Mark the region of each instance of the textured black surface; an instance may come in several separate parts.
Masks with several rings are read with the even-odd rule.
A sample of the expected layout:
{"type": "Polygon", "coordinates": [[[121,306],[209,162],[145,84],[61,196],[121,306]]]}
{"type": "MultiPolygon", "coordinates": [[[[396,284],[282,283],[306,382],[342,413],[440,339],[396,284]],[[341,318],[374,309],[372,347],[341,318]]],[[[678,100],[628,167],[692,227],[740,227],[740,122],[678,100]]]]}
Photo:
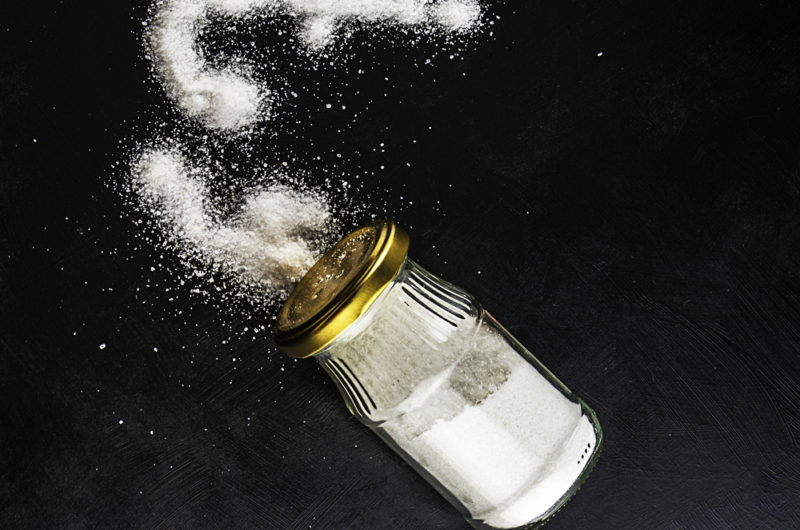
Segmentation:
{"type": "MultiPolygon", "coordinates": [[[[591,478],[549,528],[800,527],[800,211],[799,40],[793,2],[549,2],[490,4],[501,20],[458,61],[445,61],[377,102],[345,137],[334,134],[336,115],[321,123],[315,149],[361,151],[363,167],[388,166],[375,182],[405,199],[388,198],[389,210],[412,231],[412,255],[432,271],[468,289],[534,353],[597,411],[606,432],[606,448],[591,478]],[[380,159],[370,149],[379,133],[392,148],[380,159]],[[395,205],[414,201],[398,214],[395,205]]],[[[184,294],[159,291],[161,271],[149,271],[156,249],[133,251],[130,221],[120,217],[121,201],[103,182],[137,116],[162,96],[147,89],[148,67],[140,55],[141,22],[147,5],[129,2],[30,2],[17,9],[7,0],[0,8],[0,505],[0,527],[71,527],[461,528],[461,517],[376,438],[348,415],[333,386],[313,362],[291,362],[276,352],[270,336],[230,333],[246,325],[184,294]]],[[[377,65],[401,76],[412,68],[388,57],[377,65]]]]}

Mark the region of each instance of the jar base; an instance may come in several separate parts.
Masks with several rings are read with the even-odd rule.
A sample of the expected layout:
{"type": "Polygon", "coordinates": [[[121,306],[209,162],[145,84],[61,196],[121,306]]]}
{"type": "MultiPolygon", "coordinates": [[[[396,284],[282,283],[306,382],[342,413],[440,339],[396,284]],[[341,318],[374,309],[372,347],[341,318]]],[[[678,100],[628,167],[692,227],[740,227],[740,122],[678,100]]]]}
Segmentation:
{"type": "Polygon", "coordinates": [[[595,413],[580,399],[584,422],[578,426],[573,434],[566,443],[560,456],[550,467],[548,474],[529,485],[510,502],[478,518],[465,518],[473,528],[484,529],[524,529],[540,527],[561,509],[581,487],[592,471],[602,449],[602,432],[595,413]],[[553,493],[561,491],[561,495],[553,500],[553,493]]]}

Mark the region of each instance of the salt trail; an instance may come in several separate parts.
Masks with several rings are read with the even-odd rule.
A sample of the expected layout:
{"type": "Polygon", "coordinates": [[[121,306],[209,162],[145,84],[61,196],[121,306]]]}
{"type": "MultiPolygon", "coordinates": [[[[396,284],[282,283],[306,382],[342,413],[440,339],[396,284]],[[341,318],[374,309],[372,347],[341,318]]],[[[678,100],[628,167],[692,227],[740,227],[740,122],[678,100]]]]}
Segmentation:
{"type": "Polygon", "coordinates": [[[155,67],[172,99],[189,116],[199,120],[209,127],[220,130],[237,130],[252,124],[268,109],[269,88],[261,88],[249,72],[241,66],[215,70],[208,65],[197,47],[198,32],[208,21],[208,13],[213,10],[226,15],[244,17],[262,14],[288,13],[298,19],[300,36],[310,51],[321,49],[330,44],[339,26],[345,21],[404,25],[429,32],[466,32],[478,23],[481,9],[475,0],[443,0],[436,2],[420,0],[165,0],[154,16],[149,40],[155,67]]]}
{"type": "Polygon", "coordinates": [[[247,125],[255,120],[268,92],[260,90],[244,71],[230,69],[218,71],[208,68],[196,49],[197,33],[204,20],[207,4],[200,0],[173,0],[165,2],[157,14],[150,35],[150,42],[156,69],[160,72],[167,89],[177,106],[190,117],[199,119],[212,128],[233,130],[247,125]]]}
{"type": "Polygon", "coordinates": [[[251,195],[237,215],[225,222],[217,222],[205,185],[195,175],[203,171],[198,168],[189,168],[183,156],[174,151],[154,149],[145,152],[139,159],[134,175],[137,187],[150,211],[179,245],[180,250],[191,257],[195,257],[258,282],[276,294],[285,295],[316,260],[314,240],[328,231],[332,223],[330,211],[321,197],[309,192],[303,192],[281,185],[273,185],[251,195]]]}

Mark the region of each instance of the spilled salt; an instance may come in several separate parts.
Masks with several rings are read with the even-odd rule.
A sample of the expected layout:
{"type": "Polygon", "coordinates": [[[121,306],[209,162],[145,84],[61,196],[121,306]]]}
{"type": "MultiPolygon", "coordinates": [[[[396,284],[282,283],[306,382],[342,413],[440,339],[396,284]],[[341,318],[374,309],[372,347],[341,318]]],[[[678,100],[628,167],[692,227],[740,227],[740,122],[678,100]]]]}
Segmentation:
{"type": "MultiPolygon", "coordinates": [[[[351,174],[347,182],[333,176],[324,168],[298,154],[276,162],[271,140],[296,134],[293,124],[274,113],[276,103],[297,98],[299,90],[314,91],[313,83],[290,89],[291,79],[281,79],[271,62],[289,60],[291,66],[333,64],[337,50],[333,44],[357,33],[371,47],[370,38],[381,39],[389,26],[402,26],[401,35],[426,35],[434,38],[467,34],[480,25],[482,13],[478,0],[153,0],[150,18],[144,22],[146,51],[156,77],[183,119],[174,120],[158,111],[158,118],[146,128],[156,139],[140,138],[130,165],[128,192],[140,225],[156,231],[143,234],[169,249],[179,258],[190,277],[179,276],[180,285],[203,283],[191,293],[222,295],[221,309],[242,302],[264,306],[283,298],[316,259],[325,242],[336,241],[342,216],[361,217],[376,207],[368,197],[355,199],[360,184],[351,185],[361,177],[351,174]],[[285,23],[293,24],[297,39],[283,38],[266,51],[249,46],[240,56],[206,57],[207,49],[224,43],[214,29],[221,19],[246,30],[262,31],[269,26],[281,37],[285,23]],[[247,175],[249,186],[232,185],[239,198],[222,198],[215,194],[225,181],[237,180],[234,175],[247,175]],[[313,173],[325,192],[302,185],[303,170],[313,173]],[[216,273],[225,272],[225,282],[215,282],[216,273]],[[295,169],[286,162],[299,163],[302,169],[295,169]]],[[[342,96],[332,89],[324,98],[342,96]]],[[[311,115],[294,123],[312,122],[311,115]]],[[[348,108],[337,100],[335,107],[348,108]]]]}
{"type": "Polygon", "coordinates": [[[475,0],[441,0],[437,2],[417,0],[165,0],[154,16],[149,40],[155,67],[174,102],[188,115],[215,129],[234,130],[253,124],[268,108],[269,88],[261,88],[250,72],[240,65],[219,70],[210,67],[198,49],[197,40],[199,32],[207,24],[209,12],[216,11],[229,16],[248,17],[286,13],[298,19],[298,33],[309,51],[320,50],[331,44],[338,28],[345,22],[399,24],[430,33],[466,32],[479,22],[481,11],[475,0]]]}
{"type": "Polygon", "coordinates": [[[245,72],[232,70],[214,71],[206,67],[196,48],[197,33],[207,6],[201,0],[172,0],[164,3],[156,15],[150,37],[156,67],[161,73],[167,88],[177,105],[190,117],[199,118],[209,126],[226,129],[234,129],[245,125],[255,118],[262,96],[257,86],[247,79],[245,72]]]}
{"type": "Polygon", "coordinates": [[[151,211],[175,240],[181,243],[180,249],[189,257],[196,257],[217,267],[243,275],[262,284],[271,291],[285,295],[318,257],[311,242],[326,230],[331,221],[329,208],[319,195],[295,190],[283,185],[274,185],[254,193],[248,198],[238,213],[224,221],[218,221],[204,185],[197,175],[210,170],[197,167],[190,168],[183,156],[172,150],[152,150],[144,153],[135,168],[134,177],[143,199],[150,205],[151,211]]]}

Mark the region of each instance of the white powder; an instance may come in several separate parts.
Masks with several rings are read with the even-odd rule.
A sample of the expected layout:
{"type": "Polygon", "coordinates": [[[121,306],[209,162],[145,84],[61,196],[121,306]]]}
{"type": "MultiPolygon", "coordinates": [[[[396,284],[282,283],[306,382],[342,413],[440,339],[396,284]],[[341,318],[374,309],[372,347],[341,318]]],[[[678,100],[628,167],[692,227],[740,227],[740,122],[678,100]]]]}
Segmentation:
{"type": "MultiPolygon", "coordinates": [[[[129,173],[134,206],[146,226],[164,233],[154,239],[177,254],[191,278],[191,286],[198,285],[194,278],[203,278],[193,293],[208,294],[221,310],[233,307],[246,312],[250,303],[263,307],[282,299],[314,261],[326,242],[335,241],[340,223],[362,218],[377,206],[369,197],[357,198],[359,174],[352,175],[348,182],[331,177],[325,167],[315,167],[314,158],[281,154],[280,178],[247,178],[257,183],[243,190],[244,197],[221,199],[212,194],[229,176],[220,174],[222,166],[243,175],[276,175],[273,150],[266,141],[296,134],[295,124],[313,120],[313,115],[266,120],[284,95],[269,91],[276,86],[296,99],[299,91],[320,89],[308,84],[290,89],[293,80],[280,77],[270,54],[279,53],[277,64],[335,66],[336,41],[349,37],[357,26],[363,39],[381,38],[388,26],[401,25],[403,35],[411,33],[436,37],[465,34],[478,26],[482,15],[477,0],[153,0],[150,19],[144,22],[147,52],[157,78],[173,104],[188,121],[159,118],[142,128],[159,140],[141,139],[129,173]],[[262,50],[252,46],[230,57],[206,57],[203,44],[220,45],[212,25],[222,19],[235,19],[236,27],[258,31],[273,23],[281,36],[287,16],[293,18],[301,46],[298,50],[289,36],[274,49],[262,50]],[[316,182],[324,181],[325,194],[305,187],[293,164],[314,172],[316,182]],[[232,200],[242,205],[234,215],[223,215],[232,200]],[[333,219],[331,197],[336,199],[338,217],[347,217],[347,221],[333,219]],[[207,272],[225,272],[225,282],[214,281],[218,275],[207,272]]],[[[189,279],[177,271],[181,287],[189,279]]],[[[326,97],[341,97],[334,87],[326,97]]]]}
{"type": "MultiPolygon", "coordinates": [[[[505,380],[484,399],[476,404],[466,397],[451,373],[445,378],[435,375],[436,386],[432,389],[426,380],[420,386],[427,387],[427,397],[410,405],[404,402],[398,407],[403,413],[379,427],[417,461],[463,504],[473,518],[497,528],[512,528],[528,523],[548,512],[580,476],[589,460],[581,457],[588,445],[593,448],[597,441],[591,421],[583,414],[580,405],[569,400],[527,362],[494,330],[482,326],[470,346],[474,357],[455,370],[477,371],[483,378],[471,382],[476,385],[491,383],[492,375],[486,372],[500,369],[505,380]]],[[[456,340],[452,346],[458,348],[462,345],[456,340]]]]}
{"type": "Polygon", "coordinates": [[[434,5],[432,9],[432,15],[442,26],[453,31],[467,31],[480,19],[480,9],[477,3],[469,1],[450,0],[446,0],[434,5]]]}
{"type": "Polygon", "coordinates": [[[204,19],[207,7],[206,2],[199,0],[169,0],[164,2],[155,17],[150,39],[155,66],[161,74],[167,89],[174,101],[188,116],[199,119],[210,127],[224,129],[237,129],[252,123],[257,117],[264,95],[244,71],[225,70],[215,71],[208,68],[196,50],[197,33],[204,19]]]}
{"type": "MultiPolygon", "coordinates": [[[[579,405],[568,400],[526,362],[520,359],[513,367],[506,382],[479,404],[467,404],[453,419],[437,421],[427,431],[415,438],[409,438],[395,425],[385,426],[387,432],[398,434],[411,455],[425,462],[429,471],[458,498],[468,500],[465,505],[475,519],[479,519],[494,527],[505,528],[521,526],[546,513],[565,493],[582,472],[588,460],[580,458],[589,443],[594,446],[596,438],[591,422],[583,415],[579,405]]],[[[506,342],[496,335],[482,344],[493,348],[482,352],[490,356],[516,354],[506,342]]],[[[439,396],[435,394],[421,407],[434,406],[439,396]]],[[[446,387],[439,392],[449,392],[446,387]]]]}
{"type": "Polygon", "coordinates": [[[299,20],[299,33],[309,50],[318,50],[330,44],[339,26],[345,21],[399,24],[429,32],[466,32],[477,24],[480,18],[480,8],[475,0],[443,0],[436,2],[421,0],[163,0],[154,17],[149,39],[155,66],[173,100],[188,116],[198,119],[210,127],[223,130],[235,130],[253,124],[267,108],[268,88],[262,88],[242,66],[216,71],[207,65],[197,47],[198,32],[206,24],[209,11],[214,10],[230,16],[250,17],[259,14],[289,13],[299,20]]]}
{"type": "Polygon", "coordinates": [[[382,437],[398,448],[460,502],[472,518],[498,528],[513,528],[547,516],[583,473],[598,442],[593,423],[577,402],[568,398],[514,348],[487,318],[479,320],[476,313],[457,309],[471,306],[468,297],[453,288],[446,296],[410,277],[424,276],[423,272],[399,276],[363,317],[342,334],[318,360],[337,379],[335,363],[345,363],[355,388],[362,388],[366,396],[352,408],[382,437]]]}
{"type": "Polygon", "coordinates": [[[331,222],[329,209],[320,196],[307,192],[301,192],[278,184],[252,194],[237,215],[225,222],[217,222],[206,189],[198,175],[205,172],[198,168],[189,169],[184,159],[178,152],[166,150],[151,150],[145,152],[138,161],[134,176],[142,197],[150,207],[150,213],[156,216],[170,235],[181,244],[180,249],[190,257],[195,257],[259,283],[276,294],[285,295],[317,259],[313,241],[328,229],[331,222]]]}

